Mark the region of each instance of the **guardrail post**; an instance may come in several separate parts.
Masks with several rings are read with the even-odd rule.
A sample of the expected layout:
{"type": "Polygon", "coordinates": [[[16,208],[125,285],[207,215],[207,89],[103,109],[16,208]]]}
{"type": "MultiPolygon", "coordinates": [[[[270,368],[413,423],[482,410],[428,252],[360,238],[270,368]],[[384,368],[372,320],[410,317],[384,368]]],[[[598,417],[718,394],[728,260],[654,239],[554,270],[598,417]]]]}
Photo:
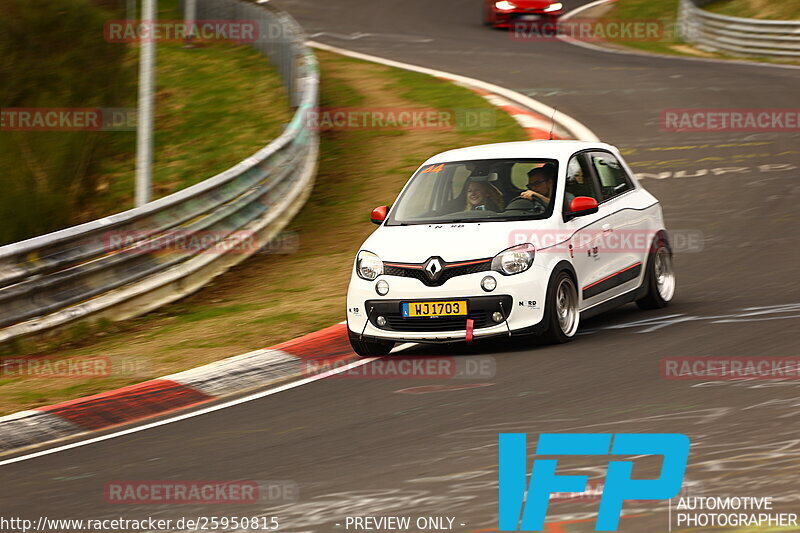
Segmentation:
{"type": "MultiPolygon", "coordinates": [[[[136,169],[136,182],[135,201],[137,208],[150,202],[151,194],[153,141],[152,137],[153,123],[154,87],[156,52],[156,43],[154,38],[141,39],[140,47],[138,113],[136,169]]],[[[156,24],[156,0],[143,0],[142,23],[152,25],[156,24]]]]}

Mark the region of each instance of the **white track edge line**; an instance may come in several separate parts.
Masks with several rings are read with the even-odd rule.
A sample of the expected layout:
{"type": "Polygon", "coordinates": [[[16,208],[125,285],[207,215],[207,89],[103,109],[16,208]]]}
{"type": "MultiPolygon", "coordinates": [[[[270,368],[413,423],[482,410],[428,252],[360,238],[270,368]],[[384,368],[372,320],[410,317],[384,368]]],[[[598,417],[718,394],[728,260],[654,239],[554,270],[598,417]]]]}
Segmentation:
{"type": "Polygon", "coordinates": [[[11,464],[103,441],[184,420],[255,400],[326,378],[372,362],[379,357],[364,358],[334,369],[273,388],[222,403],[195,410],[173,417],[130,428],[120,431],[44,450],[39,451],[0,461],[0,467],[11,464]]]}
{"type": "Polygon", "coordinates": [[[420,66],[387,59],[314,41],[307,41],[308,45],[315,48],[328,51],[355,58],[406,70],[418,72],[458,82],[502,96],[525,107],[529,108],[547,118],[552,117],[573,135],[576,139],[591,142],[599,142],[600,138],[586,126],[574,118],[543,103],[518,92],[491,83],[460,75],[420,66]]]}

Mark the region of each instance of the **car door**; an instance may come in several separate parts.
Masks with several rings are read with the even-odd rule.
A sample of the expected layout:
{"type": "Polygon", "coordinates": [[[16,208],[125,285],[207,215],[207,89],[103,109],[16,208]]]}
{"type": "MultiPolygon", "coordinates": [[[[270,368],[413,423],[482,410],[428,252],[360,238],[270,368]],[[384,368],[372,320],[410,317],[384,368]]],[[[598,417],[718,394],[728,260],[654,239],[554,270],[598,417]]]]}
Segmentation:
{"type": "Polygon", "coordinates": [[[600,253],[600,244],[603,234],[603,226],[608,223],[609,208],[599,205],[598,213],[573,218],[569,216],[571,198],[581,196],[594,198],[600,204],[603,198],[590,167],[590,161],[584,151],[573,155],[568,162],[564,190],[564,199],[563,212],[565,233],[570,235],[568,247],[572,263],[577,275],[582,298],[582,309],[604,299],[604,295],[592,288],[602,284],[602,279],[610,269],[608,256],[600,253]]]}
{"type": "Polygon", "coordinates": [[[602,218],[599,222],[600,238],[596,241],[599,269],[592,285],[583,288],[584,296],[597,301],[602,301],[627,292],[637,287],[644,268],[642,257],[648,242],[646,235],[648,224],[646,213],[632,207],[630,200],[635,189],[633,181],[614,154],[604,151],[590,151],[585,154],[593,180],[599,191],[599,208],[602,218]]]}

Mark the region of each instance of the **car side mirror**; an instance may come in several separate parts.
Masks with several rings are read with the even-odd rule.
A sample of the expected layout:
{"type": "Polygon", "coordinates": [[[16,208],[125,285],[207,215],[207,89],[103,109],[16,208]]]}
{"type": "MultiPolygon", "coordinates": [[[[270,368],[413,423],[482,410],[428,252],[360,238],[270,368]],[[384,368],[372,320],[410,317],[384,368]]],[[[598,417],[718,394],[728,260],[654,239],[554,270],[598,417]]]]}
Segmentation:
{"type": "Polygon", "coordinates": [[[370,219],[372,223],[379,225],[386,219],[388,208],[387,206],[381,206],[373,209],[371,215],[370,219]]]}
{"type": "Polygon", "coordinates": [[[597,202],[594,198],[582,196],[574,198],[571,202],[569,212],[565,214],[569,219],[592,214],[598,212],[599,207],[597,202]]]}

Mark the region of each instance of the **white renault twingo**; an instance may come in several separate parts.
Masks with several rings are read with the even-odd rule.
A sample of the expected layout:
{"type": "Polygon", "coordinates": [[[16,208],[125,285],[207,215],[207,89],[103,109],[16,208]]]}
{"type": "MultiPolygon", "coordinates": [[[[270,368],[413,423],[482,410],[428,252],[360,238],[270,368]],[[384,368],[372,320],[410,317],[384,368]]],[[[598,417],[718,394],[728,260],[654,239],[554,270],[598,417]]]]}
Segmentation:
{"type": "Polygon", "coordinates": [[[500,335],[540,335],[550,342],[567,342],[576,335],[580,319],[634,300],[642,309],[663,307],[674,297],[675,285],[671,248],[658,201],[633,178],[631,171],[616,148],[606,144],[575,141],[529,141],[478,146],[444,152],[426,161],[404,187],[393,206],[374,209],[371,218],[380,227],[365,241],[356,258],[347,296],[347,325],[353,351],[364,356],[387,354],[397,342],[453,342],[500,335]]]}

